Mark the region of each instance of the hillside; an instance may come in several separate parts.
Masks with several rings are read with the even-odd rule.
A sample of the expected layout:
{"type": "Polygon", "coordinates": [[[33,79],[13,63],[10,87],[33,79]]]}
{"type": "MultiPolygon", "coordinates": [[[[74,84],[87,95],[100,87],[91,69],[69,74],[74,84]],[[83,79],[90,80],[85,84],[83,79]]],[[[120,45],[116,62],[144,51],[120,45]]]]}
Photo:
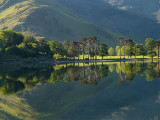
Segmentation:
{"type": "MultiPolygon", "coordinates": [[[[157,7],[155,7],[156,2],[151,4],[152,1],[148,2],[140,1],[135,0],[135,1],[130,0],[126,0],[125,3],[129,5],[133,5],[137,7],[137,13],[134,8],[132,11],[128,10],[124,10],[118,9],[118,6],[112,5],[104,1],[109,1],[107,0],[86,0],[80,0],[82,1],[75,0],[69,1],[71,0],[60,0],[61,3],[69,8],[76,14],[83,18],[83,19],[88,20],[94,23],[95,24],[105,27],[115,32],[131,38],[136,39],[141,42],[143,42],[146,37],[151,37],[155,39],[159,39],[160,24],[157,23],[158,21],[152,17],[147,17],[150,16],[151,16],[151,12],[156,11],[158,11],[157,7]],[[146,7],[142,7],[143,4],[146,7]],[[146,11],[145,13],[142,11],[146,11]],[[146,16],[146,14],[150,15],[146,16]]],[[[156,18],[156,15],[153,17],[156,18]]],[[[124,2],[122,5],[124,4],[125,6],[124,2]]],[[[119,1],[121,0],[116,0],[119,1]]],[[[158,2],[157,5],[158,7],[158,2]]]]}
{"type": "Polygon", "coordinates": [[[0,29],[11,29],[19,31],[24,33],[25,34],[30,34],[35,36],[39,38],[39,39],[44,38],[48,40],[56,40],[63,41],[67,39],[70,40],[78,40],[82,37],[93,36],[97,36],[101,41],[109,44],[110,45],[114,45],[117,43],[117,39],[120,35],[114,33],[107,29],[94,24],[89,22],[86,20],[82,19],[74,14],[67,8],[65,7],[55,0],[51,1],[50,0],[46,1],[42,0],[24,0],[22,1],[18,0],[14,1],[8,0],[8,2],[1,1],[0,24],[0,29]]]}
{"type": "Polygon", "coordinates": [[[115,7],[117,7],[119,9],[129,11],[129,12],[139,14],[139,15],[154,19],[156,19],[156,17],[155,13],[157,13],[157,12],[160,8],[160,1],[158,0],[103,0],[106,2],[114,6],[115,7]]]}
{"type": "Polygon", "coordinates": [[[154,3],[151,4],[151,1],[147,0],[147,2],[135,0],[136,1],[128,0],[122,0],[119,4],[118,0],[86,0],[27,0],[0,0],[0,29],[11,29],[16,30],[25,34],[35,35],[39,39],[56,40],[61,41],[68,40],[72,41],[73,40],[78,40],[82,37],[93,36],[98,36],[99,40],[106,43],[110,46],[115,46],[117,43],[117,38],[122,35],[140,42],[144,42],[146,37],[151,37],[157,40],[159,37],[160,25],[157,20],[160,20],[160,12],[157,12],[159,7],[158,2],[154,0],[154,3]],[[128,10],[119,9],[124,7],[129,6],[133,9],[126,9],[128,10]],[[114,6],[112,2],[116,2],[114,6]],[[153,14],[154,11],[157,14],[153,14]]]}

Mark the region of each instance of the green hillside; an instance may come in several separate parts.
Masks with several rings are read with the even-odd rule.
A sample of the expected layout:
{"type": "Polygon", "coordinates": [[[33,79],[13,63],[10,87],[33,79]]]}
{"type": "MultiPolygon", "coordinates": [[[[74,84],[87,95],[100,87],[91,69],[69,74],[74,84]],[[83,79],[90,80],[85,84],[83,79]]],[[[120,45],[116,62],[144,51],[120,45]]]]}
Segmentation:
{"type": "Polygon", "coordinates": [[[98,37],[100,41],[107,43],[109,45],[113,45],[117,44],[117,39],[120,35],[117,34],[112,32],[111,31],[93,24],[85,20],[78,17],[74,14],[67,8],[65,7],[56,0],[51,1],[37,0],[25,0],[21,1],[19,0],[15,0],[14,2],[10,0],[6,1],[1,0],[0,3],[1,3],[0,22],[0,29],[9,29],[16,30],[25,34],[28,34],[33,35],[40,39],[54,40],[63,41],[67,39],[68,40],[78,40],[82,37],[92,36],[96,36],[98,37]]]}
{"type": "MultiPolygon", "coordinates": [[[[68,8],[74,13],[80,17],[84,19],[94,23],[95,24],[106,28],[111,30],[112,31],[120,34],[130,38],[135,39],[140,42],[145,42],[143,41],[147,38],[145,37],[151,37],[157,40],[159,37],[160,25],[156,19],[156,15],[155,14],[156,12],[155,7],[157,8],[153,2],[157,2],[158,5],[158,1],[153,1],[147,2],[148,0],[144,2],[144,0],[138,1],[140,0],[126,0],[126,2],[130,1],[132,2],[128,5],[136,5],[130,10],[121,10],[117,8],[116,7],[106,3],[102,0],[59,0],[62,4],[68,8]],[[154,15],[155,19],[151,18],[153,17],[154,15]],[[147,6],[149,7],[147,10],[147,6]],[[148,17],[148,16],[152,16],[152,17],[148,17]]],[[[157,19],[160,18],[157,15],[157,19]]]]}

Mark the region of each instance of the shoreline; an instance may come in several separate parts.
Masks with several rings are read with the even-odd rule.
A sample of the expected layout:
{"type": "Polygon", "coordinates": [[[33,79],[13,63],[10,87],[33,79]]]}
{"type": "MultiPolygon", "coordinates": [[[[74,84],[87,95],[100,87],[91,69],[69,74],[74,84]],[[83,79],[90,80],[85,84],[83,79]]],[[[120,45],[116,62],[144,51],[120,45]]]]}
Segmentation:
{"type": "Polygon", "coordinates": [[[12,60],[0,61],[0,65],[19,65],[30,64],[34,65],[35,64],[59,64],[74,63],[83,63],[98,62],[118,62],[133,61],[138,61],[151,60],[149,59],[138,58],[136,59],[102,59],[104,60],[100,59],[96,59],[98,60],[93,59],[87,60],[42,60],[32,61],[18,60],[20,61],[12,60]]]}

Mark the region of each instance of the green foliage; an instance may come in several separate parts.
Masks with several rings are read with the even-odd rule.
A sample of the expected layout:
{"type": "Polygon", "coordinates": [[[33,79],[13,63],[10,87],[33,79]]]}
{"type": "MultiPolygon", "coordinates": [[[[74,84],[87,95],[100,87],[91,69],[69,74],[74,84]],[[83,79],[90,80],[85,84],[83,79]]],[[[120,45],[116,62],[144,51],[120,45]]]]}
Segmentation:
{"type": "Polygon", "coordinates": [[[114,54],[114,50],[111,46],[108,51],[108,55],[111,56],[115,55],[114,54]]]}
{"type": "Polygon", "coordinates": [[[103,56],[107,56],[108,54],[108,49],[106,44],[102,44],[101,42],[99,49],[99,55],[103,57],[103,56]]]}
{"type": "Polygon", "coordinates": [[[53,57],[54,59],[58,59],[63,57],[59,54],[54,54],[53,57]]]}
{"type": "Polygon", "coordinates": [[[23,83],[18,81],[8,80],[4,80],[3,84],[0,85],[0,89],[1,93],[5,95],[9,95],[15,93],[24,89],[25,87],[23,83]]]}
{"type": "Polygon", "coordinates": [[[154,51],[155,45],[156,45],[154,40],[152,38],[148,38],[144,41],[146,41],[146,44],[145,45],[148,51],[149,56],[153,58],[155,55],[156,57],[156,52],[154,51]]]}
{"type": "Polygon", "coordinates": [[[45,0],[6,0],[4,1],[8,1],[9,4],[0,6],[1,10],[0,15],[0,22],[0,29],[3,29],[8,28],[12,30],[16,30],[25,34],[28,34],[33,35],[37,38],[41,39],[54,40],[61,42],[66,39],[72,41],[76,39],[80,39],[83,36],[91,36],[95,35],[96,36],[102,40],[102,42],[107,43],[107,40],[109,45],[114,45],[116,44],[116,38],[120,35],[100,26],[98,26],[89,21],[84,19],[76,14],[69,8],[68,8],[63,4],[61,4],[59,0],[55,0],[52,2],[49,0],[45,1],[45,0]],[[53,22],[53,18],[55,21],[57,22],[53,22]],[[115,41],[115,42],[111,42],[111,40],[115,41]]]}
{"type": "Polygon", "coordinates": [[[26,44],[33,43],[37,43],[37,41],[33,36],[27,35],[24,37],[23,43],[26,44]]]}
{"type": "Polygon", "coordinates": [[[121,55],[120,54],[120,46],[116,46],[116,50],[115,48],[117,56],[121,55]]]}
{"type": "Polygon", "coordinates": [[[17,32],[9,30],[2,30],[0,33],[0,41],[3,45],[5,48],[10,47],[14,45],[18,45],[18,44],[22,43],[22,42],[24,38],[24,35],[23,37],[22,33],[17,32]]]}
{"type": "Polygon", "coordinates": [[[79,44],[78,46],[77,42],[70,42],[70,45],[68,49],[68,56],[71,57],[75,57],[79,56],[79,44]]]}
{"type": "Polygon", "coordinates": [[[50,48],[52,55],[57,54],[59,54],[63,56],[65,55],[65,51],[63,46],[60,42],[54,41],[49,41],[48,44],[50,48]]]}
{"type": "Polygon", "coordinates": [[[13,46],[6,49],[6,54],[18,56],[25,58],[30,57],[35,57],[36,56],[36,52],[32,51],[32,50],[27,48],[27,47],[20,48],[16,46],[13,46]]]}
{"type": "Polygon", "coordinates": [[[148,50],[148,51],[152,51],[154,49],[155,45],[155,43],[153,39],[152,38],[148,38],[144,41],[146,41],[146,44],[145,45],[148,50]]]}

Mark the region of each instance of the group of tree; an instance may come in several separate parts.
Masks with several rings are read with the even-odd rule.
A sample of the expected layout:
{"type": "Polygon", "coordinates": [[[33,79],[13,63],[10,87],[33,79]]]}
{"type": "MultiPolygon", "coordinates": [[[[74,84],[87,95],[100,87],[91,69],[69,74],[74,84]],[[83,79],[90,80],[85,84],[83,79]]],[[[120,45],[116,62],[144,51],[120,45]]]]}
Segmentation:
{"type": "Polygon", "coordinates": [[[146,38],[145,42],[147,43],[143,44],[135,44],[133,40],[129,39],[119,38],[118,41],[119,43],[115,50],[117,54],[117,56],[120,56],[120,59],[123,55],[125,59],[125,56],[132,57],[130,56],[135,56],[136,59],[136,56],[141,56],[145,57],[143,56],[147,55],[153,58],[153,57],[157,55],[159,59],[159,53],[160,43],[160,39],[156,41],[153,40],[155,39],[150,38],[146,38]]]}
{"type": "Polygon", "coordinates": [[[57,41],[56,41],[36,40],[33,36],[27,35],[25,36],[21,33],[15,31],[7,30],[2,30],[0,33],[0,54],[7,55],[14,55],[26,58],[27,57],[34,57],[41,56],[41,55],[50,57],[59,58],[59,57],[66,58],[73,58],[78,57],[79,59],[79,55],[83,55],[83,59],[85,59],[85,55],[88,55],[88,59],[95,56],[95,60],[97,57],[97,55],[101,55],[102,57],[108,55],[108,52],[107,45],[100,43],[97,39],[97,37],[93,37],[83,38],[76,42],[74,41],[71,42],[67,40],[62,43],[57,41]]]}
{"type": "MultiPolygon", "coordinates": [[[[55,59],[62,58],[76,58],[77,56],[78,60],[80,55],[84,56],[83,57],[83,61],[85,59],[97,59],[97,55],[103,57],[108,55],[111,56],[115,55],[114,52],[114,48],[110,47],[109,50],[106,44],[100,43],[100,41],[94,36],[92,37],[82,38],[78,41],[69,41],[67,40],[62,43],[57,41],[36,40],[33,36],[27,35],[25,36],[21,33],[15,31],[7,30],[2,30],[0,33],[0,58],[1,58],[6,55],[13,55],[23,57],[25,58],[30,57],[41,57],[39,56],[54,57],[55,59]]],[[[118,39],[119,43],[118,45],[115,49],[117,56],[123,57],[124,59],[127,55],[128,57],[135,56],[145,56],[147,55],[153,58],[156,54],[159,58],[160,40],[155,41],[151,38],[147,38],[145,44],[135,44],[134,40],[121,38],[118,39]]]]}

